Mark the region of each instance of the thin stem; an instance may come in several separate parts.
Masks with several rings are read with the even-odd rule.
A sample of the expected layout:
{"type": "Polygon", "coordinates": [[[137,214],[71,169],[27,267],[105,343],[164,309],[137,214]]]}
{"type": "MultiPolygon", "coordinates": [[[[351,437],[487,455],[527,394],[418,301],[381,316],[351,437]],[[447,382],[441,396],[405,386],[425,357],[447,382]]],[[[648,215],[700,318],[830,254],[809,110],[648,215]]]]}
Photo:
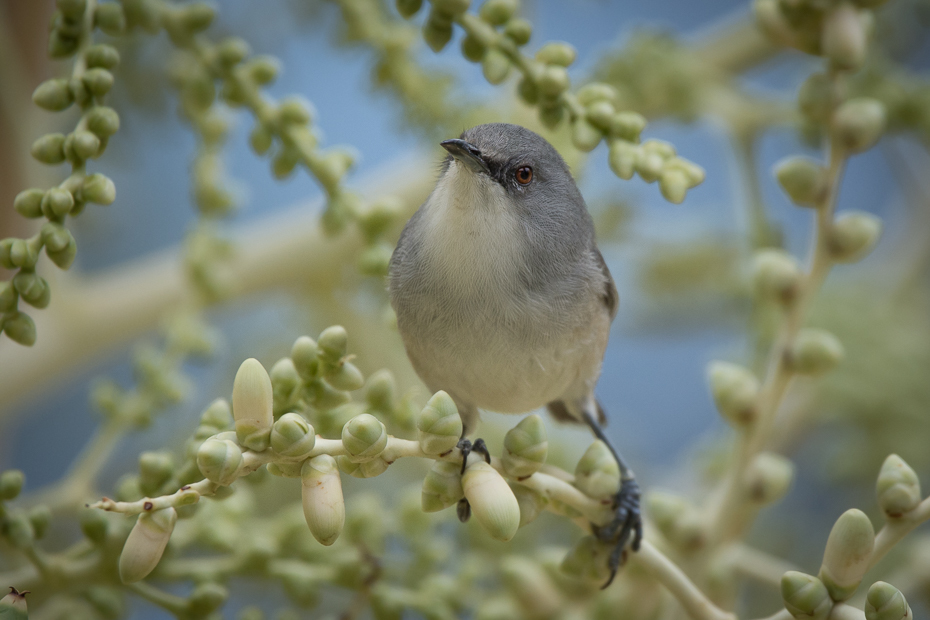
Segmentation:
{"type": "Polygon", "coordinates": [[[876,536],[869,567],[873,567],[899,542],[909,533],[917,527],[930,519],[930,496],[912,510],[897,518],[889,518],[876,536]]]}
{"type": "Polygon", "coordinates": [[[746,576],[750,577],[761,583],[780,589],[782,575],[789,571],[798,570],[797,566],[787,561],[741,543],[736,543],[725,552],[728,561],[734,569],[746,576]]]}
{"type": "Polygon", "coordinates": [[[169,593],[143,582],[128,584],[124,584],[124,587],[150,602],[177,616],[179,616],[187,611],[187,601],[183,598],[169,593]]]}

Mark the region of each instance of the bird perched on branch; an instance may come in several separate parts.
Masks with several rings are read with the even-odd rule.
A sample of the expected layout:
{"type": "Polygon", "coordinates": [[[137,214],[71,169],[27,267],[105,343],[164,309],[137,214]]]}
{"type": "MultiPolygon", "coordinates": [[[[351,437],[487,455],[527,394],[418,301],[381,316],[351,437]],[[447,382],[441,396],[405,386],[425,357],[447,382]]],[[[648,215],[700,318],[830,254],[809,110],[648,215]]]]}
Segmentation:
{"type": "Polygon", "coordinates": [[[503,413],[523,413],[545,406],[559,420],[586,424],[610,449],[621,470],[621,486],[615,498],[614,522],[593,530],[599,538],[616,544],[610,559],[610,581],[614,578],[627,542],[637,551],[642,535],[638,487],[632,472],[601,430],[607,419],[594,394],[618,301],[617,289],[596,243],[591,217],[567,166],[554,147],[538,134],[517,125],[497,123],[477,126],[441,144],[448,152],[434,191],[405,226],[390,263],[389,292],[398,327],[414,369],[432,391],[444,390],[454,398],[464,425],[462,452],[485,449],[480,439],[473,444],[464,438],[475,431],[479,409],[503,413]]]}

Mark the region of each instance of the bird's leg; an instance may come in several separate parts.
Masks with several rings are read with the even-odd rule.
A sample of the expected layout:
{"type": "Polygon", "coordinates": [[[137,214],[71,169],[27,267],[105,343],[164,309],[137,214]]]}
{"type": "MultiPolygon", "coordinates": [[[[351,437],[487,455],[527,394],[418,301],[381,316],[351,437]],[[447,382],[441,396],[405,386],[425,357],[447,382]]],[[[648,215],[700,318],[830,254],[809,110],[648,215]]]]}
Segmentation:
{"type": "MultiPolygon", "coordinates": [[[[473,452],[478,453],[483,455],[487,463],[491,464],[491,456],[484,440],[479,438],[472,442],[463,436],[457,445],[462,454],[463,459],[462,464],[461,473],[464,474],[466,467],[468,456],[473,452]]],[[[464,523],[469,520],[471,513],[470,504],[466,498],[462,498],[458,503],[457,508],[457,514],[460,521],[464,523]]]]}
{"type": "Polygon", "coordinates": [[[590,427],[596,437],[605,443],[619,466],[621,477],[620,488],[613,501],[614,516],[611,522],[603,526],[592,526],[592,533],[603,542],[610,542],[616,545],[609,558],[608,565],[611,574],[602,589],[608,587],[612,582],[624,558],[623,552],[628,542],[632,539],[631,547],[634,552],[638,550],[643,536],[643,528],[640,507],[640,490],[633,473],[607,437],[597,420],[588,407],[584,407],[582,413],[585,421],[590,427]]]}

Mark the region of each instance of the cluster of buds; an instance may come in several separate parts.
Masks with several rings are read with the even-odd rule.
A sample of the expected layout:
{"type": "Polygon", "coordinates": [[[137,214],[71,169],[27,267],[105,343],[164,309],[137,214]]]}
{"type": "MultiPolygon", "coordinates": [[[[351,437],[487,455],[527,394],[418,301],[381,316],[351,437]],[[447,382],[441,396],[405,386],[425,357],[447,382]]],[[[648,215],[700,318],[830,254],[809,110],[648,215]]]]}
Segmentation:
{"type": "Polygon", "coordinates": [[[738,428],[745,428],[755,421],[757,415],[758,397],[760,384],[753,372],[742,366],[727,362],[715,361],[709,365],[707,373],[711,394],[718,411],[727,422],[738,428]]]}
{"type": "Polygon", "coordinates": [[[13,548],[21,550],[26,550],[31,548],[36,540],[42,539],[48,530],[51,519],[51,512],[46,505],[40,504],[24,510],[8,506],[7,503],[12,501],[18,497],[24,484],[24,474],[19,470],[8,470],[0,473],[0,537],[13,548]]]}
{"type": "Polygon", "coordinates": [[[686,499],[678,495],[663,491],[656,490],[649,492],[646,496],[646,504],[651,520],[666,540],[680,551],[686,553],[693,552],[703,547],[706,541],[706,525],[698,508],[686,499]]]}

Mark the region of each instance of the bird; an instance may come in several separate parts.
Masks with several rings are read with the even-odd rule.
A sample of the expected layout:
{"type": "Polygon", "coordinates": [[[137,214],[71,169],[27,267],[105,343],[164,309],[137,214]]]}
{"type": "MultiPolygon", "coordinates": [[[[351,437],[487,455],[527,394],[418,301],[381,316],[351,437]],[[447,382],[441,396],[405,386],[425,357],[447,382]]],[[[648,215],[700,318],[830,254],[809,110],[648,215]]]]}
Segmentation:
{"type": "Polygon", "coordinates": [[[481,451],[490,459],[483,441],[466,439],[476,430],[480,410],[518,414],[545,407],[558,421],[584,423],[606,444],[620,467],[621,485],[614,499],[614,519],[607,525],[591,529],[600,540],[615,544],[608,560],[610,585],[621,563],[627,543],[636,552],[642,538],[639,487],[633,472],[602,430],[607,418],[594,393],[619,299],[616,286],[595,239],[594,226],[584,200],[562,156],[544,137],[517,124],[493,123],[472,127],[456,138],[440,142],[448,154],[442,162],[435,189],[405,224],[389,264],[388,291],[402,341],[414,370],[430,390],[447,392],[456,404],[463,423],[462,452],[481,451]]]}

